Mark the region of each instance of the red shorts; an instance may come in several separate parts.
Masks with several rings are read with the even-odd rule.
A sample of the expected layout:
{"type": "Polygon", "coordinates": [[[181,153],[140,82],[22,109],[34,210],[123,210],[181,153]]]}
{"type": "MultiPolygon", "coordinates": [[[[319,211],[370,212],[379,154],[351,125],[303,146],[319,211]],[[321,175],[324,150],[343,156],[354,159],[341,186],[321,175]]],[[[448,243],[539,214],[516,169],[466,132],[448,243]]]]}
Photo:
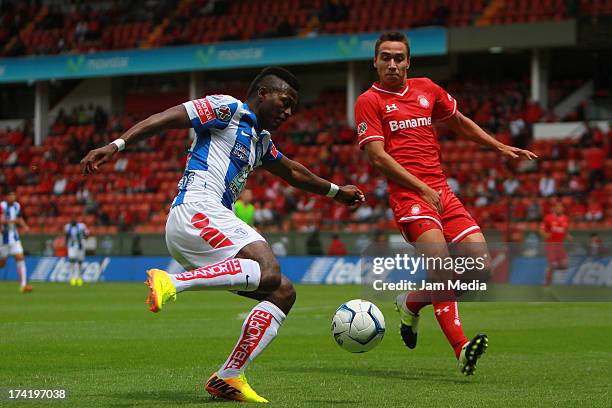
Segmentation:
{"type": "Polygon", "coordinates": [[[567,268],[568,262],[568,256],[563,244],[564,243],[558,242],[560,243],[546,243],[545,248],[546,256],[550,267],[555,268],[563,269],[567,268]]]}
{"type": "Polygon", "coordinates": [[[470,234],[480,232],[480,228],[459,200],[447,185],[442,191],[441,200],[443,208],[442,214],[440,214],[416,192],[404,191],[391,195],[390,203],[395,215],[396,221],[402,234],[407,242],[415,242],[421,234],[431,229],[438,229],[443,232],[446,242],[455,243],[460,241],[470,234]]]}

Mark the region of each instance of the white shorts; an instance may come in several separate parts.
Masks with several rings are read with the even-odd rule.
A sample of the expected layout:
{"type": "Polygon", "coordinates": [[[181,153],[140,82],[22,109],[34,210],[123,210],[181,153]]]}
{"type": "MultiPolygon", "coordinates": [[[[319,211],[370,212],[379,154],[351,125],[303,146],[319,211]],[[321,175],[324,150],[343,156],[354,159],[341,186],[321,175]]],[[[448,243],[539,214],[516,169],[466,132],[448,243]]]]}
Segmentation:
{"type": "Polygon", "coordinates": [[[171,209],[166,224],[166,243],[171,256],[187,270],[192,270],[197,268],[211,265],[233,257],[245,246],[256,241],[266,241],[263,237],[251,227],[240,219],[230,210],[219,203],[208,200],[198,202],[184,203],[171,209]]]}
{"type": "Polygon", "coordinates": [[[81,262],[83,262],[85,257],[85,251],[84,249],[80,249],[77,247],[69,247],[67,248],[68,258],[70,261],[75,260],[81,262]]]}
{"type": "Polygon", "coordinates": [[[12,256],[19,255],[23,254],[23,248],[21,242],[22,241],[17,241],[7,244],[0,244],[0,259],[3,259],[9,257],[7,256],[12,256]]]}

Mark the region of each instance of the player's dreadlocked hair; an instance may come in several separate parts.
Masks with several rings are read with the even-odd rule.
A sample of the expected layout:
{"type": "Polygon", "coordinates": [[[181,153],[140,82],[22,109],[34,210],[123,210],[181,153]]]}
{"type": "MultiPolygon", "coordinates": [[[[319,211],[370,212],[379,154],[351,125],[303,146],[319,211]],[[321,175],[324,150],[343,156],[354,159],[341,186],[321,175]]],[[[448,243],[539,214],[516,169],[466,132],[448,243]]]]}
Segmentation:
{"type": "Polygon", "coordinates": [[[299,81],[297,79],[291,72],[281,67],[271,66],[263,69],[250,84],[247,94],[247,98],[250,98],[256,94],[261,87],[273,90],[281,90],[284,86],[283,82],[287,84],[296,91],[299,91],[300,87],[299,81]]]}
{"type": "Polygon", "coordinates": [[[410,47],[407,36],[401,32],[395,31],[391,31],[389,32],[385,32],[381,34],[377,41],[375,45],[375,58],[377,58],[379,51],[380,46],[383,42],[390,41],[397,41],[402,42],[406,45],[407,51],[407,57],[410,58],[410,47]]]}

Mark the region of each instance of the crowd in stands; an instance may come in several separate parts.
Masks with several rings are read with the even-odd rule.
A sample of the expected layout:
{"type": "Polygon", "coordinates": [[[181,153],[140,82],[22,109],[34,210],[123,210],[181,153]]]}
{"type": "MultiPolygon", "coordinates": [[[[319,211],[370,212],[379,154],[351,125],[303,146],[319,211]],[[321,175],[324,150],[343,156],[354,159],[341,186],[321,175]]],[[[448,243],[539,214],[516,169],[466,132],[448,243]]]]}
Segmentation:
{"type": "MultiPolygon", "coordinates": [[[[526,99],[526,92],[520,82],[464,81],[450,83],[446,86],[459,100],[459,109],[504,142],[529,148],[540,157],[537,161],[513,161],[465,140],[457,140],[442,126],[437,127],[441,147],[442,161],[450,185],[483,228],[535,230],[553,202],[561,201],[572,221],[572,228],[609,228],[612,224],[612,162],[609,158],[612,132],[590,127],[580,139],[553,141],[531,140],[531,125],[542,116],[526,99]]],[[[15,187],[33,232],[56,232],[75,215],[98,233],[110,233],[122,230],[149,233],[163,233],[167,213],[185,164],[189,138],[187,130],[169,131],[130,147],[112,163],[105,165],[102,173],[86,178],[80,175],[79,161],[91,149],[113,140],[142,117],[135,114],[111,115],[99,107],[83,106],[68,112],[59,112],[43,145],[38,147],[32,145],[31,129],[0,131],[0,185],[15,187]]],[[[320,94],[318,99],[302,106],[272,137],[280,151],[304,164],[315,173],[338,184],[356,184],[365,191],[368,202],[356,209],[340,206],[331,200],[294,189],[264,170],[254,171],[247,184],[251,197],[243,198],[255,207],[250,215],[255,225],[265,231],[311,230],[316,227],[329,230],[366,231],[396,228],[388,206],[386,181],[368,165],[365,154],[356,147],[354,130],[347,125],[345,109],[345,91],[331,89],[320,94]]]]}
{"type": "Polygon", "coordinates": [[[612,15],[612,3],[605,0],[509,0],[500,2],[491,0],[447,0],[425,1],[385,0],[261,0],[256,2],[248,0],[182,0],[178,2],[167,0],[150,0],[143,2],[99,0],[90,2],[64,1],[43,2],[37,1],[3,0],[0,4],[0,56],[67,53],[205,43],[224,41],[297,36],[306,37],[329,34],[379,31],[391,29],[405,29],[431,25],[457,27],[474,25],[478,26],[564,19],[579,16],[612,15]]]}

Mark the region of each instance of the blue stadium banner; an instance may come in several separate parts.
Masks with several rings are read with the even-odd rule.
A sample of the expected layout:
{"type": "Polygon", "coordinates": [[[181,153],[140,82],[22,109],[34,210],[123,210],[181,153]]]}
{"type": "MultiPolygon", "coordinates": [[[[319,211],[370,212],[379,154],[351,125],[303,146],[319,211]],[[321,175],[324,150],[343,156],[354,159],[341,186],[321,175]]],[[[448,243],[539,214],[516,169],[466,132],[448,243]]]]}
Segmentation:
{"type": "MultiPolygon", "coordinates": [[[[363,60],[373,58],[374,44],[380,33],[369,33],[350,35],[326,35],[313,38],[296,38],[179,46],[162,48],[50,56],[11,58],[0,59],[0,83],[35,81],[40,80],[65,79],[187,71],[199,71],[257,67],[269,65],[288,65],[363,60]]],[[[411,56],[437,55],[447,54],[447,32],[446,28],[428,27],[406,31],[411,44],[411,56]]]]}
{"type": "MultiPolygon", "coordinates": [[[[286,276],[294,282],[302,283],[345,284],[359,284],[361,279],[360,262],[360,257],[323,257],[289,256],[279,258],[281,269],[286,276]]],[[[184,269],[170,257],[114,257],[92,256],[87,257],[82,267],[83,280],[88,283],[108,281],[142,281],[146,278],[145,271],[152,268],[159,268],[174,273],[180,273],[184,269]]],[[[71,266],[66,258],[26,256],[29,280],[35,282],[69,282],[71,275],[71,266]]],[[[12,256],[5,267],[0,270],[0,280],[18,280],[14,260],[12,256]]]]}
{"type": "MultiPolygon", "coordinates": [[[[297,283],[324,284],[361,284],[361,258],[355,256],[331,257],[288,256],[279,258],[281,269],[290,280],[297,283]]],[[[83,265],[83,278],[85,282],[114,281],[144,281],[146,269],[159,268],[176,274],[184,270],[171,257],[113,257],[93,256],[87,258],[83,265]]],[[[612,288],[612,257],[591,258],[585,257],[576,257],[571,260],[568,270],[558,272],[553,281],[554,285],[573,286],[592,286],[612,288]]],[[[66,258],[48,257],[34,257],[25,257],[30,281],[68,282],[71,274],[70,265],[66,258]]],[[[544,282],[545,257],[518,257],[513,259],[508,283],[516,285],[540,285],[544,282]]],[[[12,256],[5,267],[0,270],[0,280],[18,280],[14,260],[12,256]]]]}

